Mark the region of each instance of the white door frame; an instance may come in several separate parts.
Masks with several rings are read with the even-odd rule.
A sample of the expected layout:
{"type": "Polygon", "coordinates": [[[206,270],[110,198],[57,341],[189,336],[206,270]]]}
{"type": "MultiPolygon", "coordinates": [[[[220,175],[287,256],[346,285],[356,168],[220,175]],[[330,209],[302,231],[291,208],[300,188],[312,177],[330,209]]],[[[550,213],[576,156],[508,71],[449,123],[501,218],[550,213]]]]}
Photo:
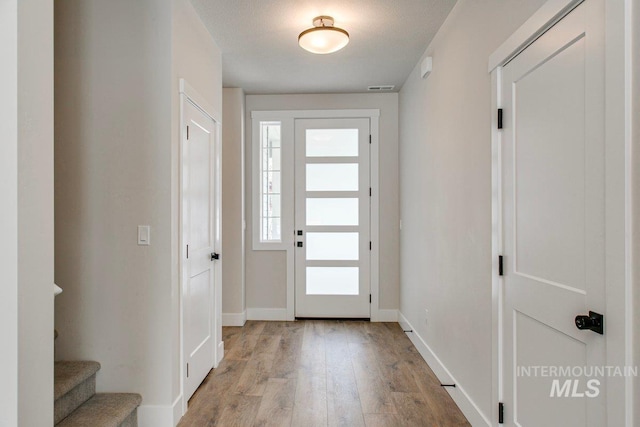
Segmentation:
{"type": "MultiPolygon", "coordinates": [[[[633,319],[631,238],[632,205],[631,156],[631,68],[632,64],[631,49],[631,0],[605,0],[605,59],[606,63],[605,92],[605,104],[606,186],[607,204],[605,216],[607,233],[606,254],[606,329],[606,364],[616,366],[633,366],[632,323],[633,319]]],[[[497,111],[501,106],[501,68],[584,0],[549,0],[490,56],[488,70],[491,75],[492,87],[492,264],[492,361],[494,373],[492,383],[492,424],[498,425],[498,404],[503,398],[502,358],[503,342],[501,334],[504,299],[503,281],[498,272],[498,256],[502,254],[502,217],[501,132],[497,128],[497,111]]],[[[606,402],[607,406],[607,425],[633,427],[633,378],[608,378],[606,402]]]]}
{"type": "MultiPolygon", "coordinates": [[[[370,130],[372,139],[371,146],[370,168],[372,193],[371,200],[371,239],[372,243],[371,258],[371,322],[385,321],[380,312],[379,303],[379,260],[380,248],[379,211],[380,199],[379,170],[379,125],[380,109],[341,109],[339,110],[295,110],[251,111],[252,125],[252,150],[253,154],[252,173],[252,196],[253,204],[252,213],[254,241],[253,250],[278,250],[286,252],[287,264],[287,298],[286,319],[272,319],[295,321],[295,250],[292,239],[282,243],[256,245],[257,222],[259,217],[259,210],[255,202],[259,188],[257,181],[258,170],[259,165],[256,159],[256,154],[259,147],[259,133],[256,132],[258,121],[282,121],[282,144],[286,144],[285,139],[290,141],[293,149],[294,132],[294,120],[299,119],[311,119],[366,118],[370,119],[370,130]]],[[[283,236],[293,236],[294,229],[293,214],[293,204],[289,205],[283,201],[283,236]],[[285,221],[285,214],[290,215],[289,220],[285,221]]],[[[287,155],[283,154],[282,163],[284,167],[294,168],[293,150],[287,155]]],[[[293,183],[290,185],[283,182],[283,192],[290,187],[289,191],[293,192],[293,183]]],[[[293,194],[286,199],[292,200],[293,194]]]]}
{"type": "MultiPolygon", "coordinates": [[[[179,263],[179,281],[180,343],[180,399],[182,400],[181,413],[186,413],[188,400],[184,398],[184,393],[186,377],[184,346],[184,302],[182,297],[184,284],[183,271],[184,273],[183,254],[186,244],[182,229],[183,196],[182,191],[183,185],[182,166],[184,145],[186,141],[186,123],[184,118],[186,103],[190,102],[215,122],[215,145],[214,149],[215,161],[215,193],[214,197],[215,205],[215,251],[222,254],[221,223],[221,205],[222,199],[221,194],[222,190],[221,179],[221,114],[209,105],[204,98],[182,78],[179,82],[180,100],[180,132],[179,163],[179,217],[178,221],[179,239],[178,257],[179,263]]],[[[222,262],[217,262],[215,267],[214,280],[214,309],[213,326],[215,347],[214,352],[214,367],[218,366],[224,355],[224,345],[221,332],[222,322],[221,292],[222,286],[222,262]]]]}

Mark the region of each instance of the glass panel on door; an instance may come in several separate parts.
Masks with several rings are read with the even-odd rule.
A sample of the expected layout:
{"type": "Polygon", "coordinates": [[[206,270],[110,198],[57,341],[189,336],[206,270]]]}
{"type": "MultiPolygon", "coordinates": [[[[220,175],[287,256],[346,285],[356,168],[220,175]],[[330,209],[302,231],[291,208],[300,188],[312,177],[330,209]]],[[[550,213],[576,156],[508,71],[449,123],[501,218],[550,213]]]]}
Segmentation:
{"type": "Polygon", "coordinates": [[[358,191],[359,185],[359,164],[349,164],[313,163],[306,165],[306,187],[307,191],[358,191]]]}
{"type": "Polygon", "coordinates": [[[310,260],[359,260],[359,233],[329,232],[320,233],[314,232],[308,232],[306,238],[307,242],[306,259],[310,260]]]}
{"type": "Polygon", "coordinates": [[[334,225],[357,226],[359,221],[359,200],[356,198],[306,198],[306,224],[309,226],[329,226],[334,225]]]}
{"type": "Polygon", "coordinates": [[[357,157],[359,153],[358,146],[358,129],[306,129],[306,157],[357,157]]]}

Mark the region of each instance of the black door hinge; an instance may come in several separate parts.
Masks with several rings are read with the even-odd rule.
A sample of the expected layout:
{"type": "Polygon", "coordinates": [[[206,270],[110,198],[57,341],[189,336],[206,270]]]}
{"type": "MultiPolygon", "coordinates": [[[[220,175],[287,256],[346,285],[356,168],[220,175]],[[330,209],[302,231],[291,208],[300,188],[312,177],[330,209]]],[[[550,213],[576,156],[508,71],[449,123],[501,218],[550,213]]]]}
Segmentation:
{"type": "Polygon", "coordinates": [[[188,260],[189,256],[189,245],[186,245],[186,257],[188,260]]]}
{"type": "Polygon", "coordinates": [[[499,424],[503,424],[504,422],[504,404],[501,402],[499,402],[499,409],[498,418],[499,416],[498,422],[499,424]]]}
{"type": "Polygon", "coordinates": [[[370,293],[370,299],[369,297],[370,301],[370,305],[372,302],[372,296],[370,293]]]}
{"type": "Polygon", "coordinates": [[[371,145],[372,141],[372,135],[370,135],[369,138],[369,142],[371,145]]]}
{"type": "Polygon", "coordinates": [[[503,129],[503,109],[501,108],[499,108],[497,114],[497,128],[499,129],[503,129]]]}
{"type": "Polygon", "coordinates": [[[187,367],[186,371],[187,379],[189,376],[189,363],[187,363],[187,367]]]}
{"type": "Polygon", "coordinates": [[[189,126],[187,126],[186,135],[187,141],[189,138],[189,126]]]}
{"type": "Polygon", "coordinates": [[[499,276],[503,276],[504,275],[503,264],[503,257],[501,254],[498,258],[498,272],[499,276]]]}
{"type": "Polygon", "coordinates": [[[369,196],[371,197],[372,195],[372,189],[370,186],[369,196]]]}
{"type": "Polygon", "coordinates": [[[369,247],[370,245],[370,250],[372,250],[372,243],[370,240],[370,244],[369,247]]]}

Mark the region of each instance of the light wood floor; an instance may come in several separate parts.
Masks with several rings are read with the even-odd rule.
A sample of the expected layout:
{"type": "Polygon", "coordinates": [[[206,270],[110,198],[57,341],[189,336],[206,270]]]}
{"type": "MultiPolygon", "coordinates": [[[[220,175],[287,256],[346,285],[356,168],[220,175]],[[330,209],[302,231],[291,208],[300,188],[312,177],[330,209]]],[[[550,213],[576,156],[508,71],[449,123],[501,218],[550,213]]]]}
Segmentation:
{"type": "Polygon", "coordinates": [[[225,357],[218,368],[211,372],[189,402],[189,410],[178,426],[294,426],[349,426],[470,426],[465,418],[397,323],[374,323],[355,321],[306,321],[293,322],[249,322],[243,327],[224,327],[225,357]]]}

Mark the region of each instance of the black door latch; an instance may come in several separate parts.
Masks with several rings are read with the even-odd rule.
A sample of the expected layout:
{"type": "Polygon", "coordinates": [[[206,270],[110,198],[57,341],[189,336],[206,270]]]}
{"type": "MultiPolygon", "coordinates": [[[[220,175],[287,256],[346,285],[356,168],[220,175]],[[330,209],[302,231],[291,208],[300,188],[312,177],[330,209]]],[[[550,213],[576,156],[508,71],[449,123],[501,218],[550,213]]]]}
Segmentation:
{"type": "Polygon", "coordinates": [[[211,259],[212,261],[217,260],[219,260],[220,256],[219,254],[214,252],[214,253],[211,254],[211,259]]]}
{"type": "Polygon", "coordinates": [[[581,315],[576,316],[575,321],[576,327],[581,330],[590,330],[602,335],[604,331],[603,330],[603,315],[596,313],[592,311],[589,311],[589,316],[581,315]]]}

